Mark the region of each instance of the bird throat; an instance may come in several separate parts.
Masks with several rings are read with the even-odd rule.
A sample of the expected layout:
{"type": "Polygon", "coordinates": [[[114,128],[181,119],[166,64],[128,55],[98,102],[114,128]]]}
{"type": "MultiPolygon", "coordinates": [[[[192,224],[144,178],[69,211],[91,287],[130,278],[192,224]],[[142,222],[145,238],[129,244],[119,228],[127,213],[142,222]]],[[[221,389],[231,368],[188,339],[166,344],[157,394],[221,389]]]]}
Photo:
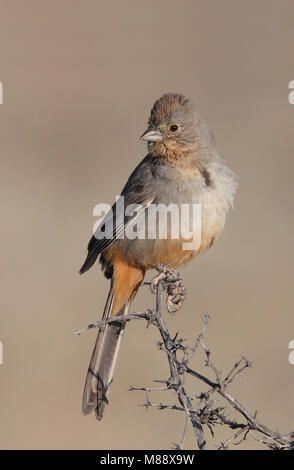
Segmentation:
{"type": "Polygon", "coordinates": [[[152,155],[157,158],[161,159],[167,163],[183,167],[187,166],[195,157],[196,145],[194,144],[189,144],[182,145],[174,141],[162,141],[160,142],[152,143],[149,148],[152,155]]]}

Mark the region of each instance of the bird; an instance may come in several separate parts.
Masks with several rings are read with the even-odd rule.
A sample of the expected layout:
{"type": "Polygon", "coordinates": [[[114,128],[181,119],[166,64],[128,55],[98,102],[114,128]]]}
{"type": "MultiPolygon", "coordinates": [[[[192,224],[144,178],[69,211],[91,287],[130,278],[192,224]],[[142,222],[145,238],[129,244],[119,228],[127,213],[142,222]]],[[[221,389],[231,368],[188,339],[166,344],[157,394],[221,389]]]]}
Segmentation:
{"type": "MultiPolygon", "coordinates": [[[[183,266],[213,245],[224,227],[227,211],[232,208],[238,185],[238,178],[217,149],[214,136],[198,109],[189,98],[179,93],[165,93],[152,107],[146,131],[141,135],[140,139],[147,142],[147,154],[130,175],[121,193],[125,207],[135,206],[139,208],[137,214],[125,212],[122,217],[117,201],[107,213],[89,242],[86,260],[80,270],[81,274],[89,270],[98,258],[105,277],[110,280],[110,288],[101,320],[117,316],[127,315],[131,304],[148,270],[155,269],[160,272],[166,267],[173,269],[183,266]],[[180,209],[186,204],[201,204],[201,236],[198,245],[189,249],[183,249],[183,237],[171,238],[171,222],[165,239],[159,237],[157,232],[154,238],[124,236],[133,223],[143,225],[149,206],[166,205],[172,204],[180,209]]],[[[126,322],[120,320],[105,324],[99,330],[87,373],[82,402],[82,412],[86,415],[94,411],[99,421],[103,418],[109,403],[110,389],[113,379],[114,370],[126,322]]],[[[146,234],[146,227],[142,230],[146,234]]]]}

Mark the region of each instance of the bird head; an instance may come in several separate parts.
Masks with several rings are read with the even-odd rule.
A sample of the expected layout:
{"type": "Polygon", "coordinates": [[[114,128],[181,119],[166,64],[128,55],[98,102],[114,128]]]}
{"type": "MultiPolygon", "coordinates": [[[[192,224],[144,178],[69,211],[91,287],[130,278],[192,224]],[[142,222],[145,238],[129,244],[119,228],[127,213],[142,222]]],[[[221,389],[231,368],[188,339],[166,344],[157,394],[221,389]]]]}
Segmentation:
{"type": "Polygon", "coordinates": [[[141,139],[148,142],[148,147],[150,151],[156,155],[163,156],[169,152],[176,153],[180,153],[194,145],[195,145],[199,131],[197,131],[197,123],[199,119],[198,113],[188,98],[180,94],[173,94],[169,93],[164,95],[154,103],[148,122],[148,129],[142,134],[141,139]]]}

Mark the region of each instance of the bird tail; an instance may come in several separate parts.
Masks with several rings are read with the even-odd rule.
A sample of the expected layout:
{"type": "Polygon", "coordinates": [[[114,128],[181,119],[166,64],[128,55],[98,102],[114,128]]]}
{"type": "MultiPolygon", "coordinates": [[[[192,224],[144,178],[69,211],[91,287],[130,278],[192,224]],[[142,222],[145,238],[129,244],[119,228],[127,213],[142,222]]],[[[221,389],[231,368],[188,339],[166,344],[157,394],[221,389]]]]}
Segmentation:
{"type": "MultiPolygon", "coordinates": [[[[101,421],[107,408],[109,400],[109,389],[113,379],[113,374],[123,334],[125,326],[125,321],[118,321],[102,326],[99,330],[90,362],[87,374],[83,395],[82,410],[85,415],[89,414],[94,409],[97,417],[101,421]]],[[[102,321],[110,317],[113,303],[114,291],[113,282],[112,282],[103,314],[102,321]]],[[[117,315],[127,314],[129,307],[129,302],[127,302],[117,315]]]]}
{"type": "MultiPolygon", "coordinates": [[[[109,389],[113,379],[114,370],[121,342],[125,327],[126,321],[122,320],[118,320],[102,326],[99,330],[90,362],[84,388],[82,404],[82,410],[84,414],[88,414],[94,409],[99,421],[103,418],[109,402],[109,389]]],[[[124,263],[117,264],[117,269],[115,274],[111,280],[111,284],[102,319],[105,320],[110,317],[127,315],[129,310],[130,304],[138,289],[144,277],[144,272],[140,269],[131,267],[124,263]]]]}

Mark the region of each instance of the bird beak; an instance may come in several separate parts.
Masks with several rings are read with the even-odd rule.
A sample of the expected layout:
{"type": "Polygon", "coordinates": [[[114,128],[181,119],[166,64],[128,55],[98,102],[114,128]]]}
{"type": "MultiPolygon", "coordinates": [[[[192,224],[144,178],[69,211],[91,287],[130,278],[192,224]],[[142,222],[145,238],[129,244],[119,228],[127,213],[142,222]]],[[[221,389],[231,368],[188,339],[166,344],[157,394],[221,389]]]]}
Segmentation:
{"type": "Polygon", "coordinates": [[[151,126],[141,135],[140,140],[144,140],[148,142],[155,142],[162,141],[162,134],[152,126],[151,126]]]}

